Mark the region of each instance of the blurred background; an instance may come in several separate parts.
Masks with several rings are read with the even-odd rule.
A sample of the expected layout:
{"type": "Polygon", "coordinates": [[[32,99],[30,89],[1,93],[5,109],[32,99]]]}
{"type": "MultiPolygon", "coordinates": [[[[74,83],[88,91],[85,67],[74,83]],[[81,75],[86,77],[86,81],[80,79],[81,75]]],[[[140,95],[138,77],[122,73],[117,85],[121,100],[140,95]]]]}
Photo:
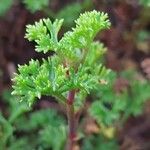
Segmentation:
{"type": "MultiPolygon", "coordinates": [[[[126,81],[120,77],[120,74],[126,70],[132,70],[132,75],[139,80],[146,80],[148,85],[150,78],[150,0],[0,0],[0,142],[0,149],[5,150],[4,147],[9,150],[22,150],[26,149],[51,150],[61,150],[65,142],[66,136],[64,127],[57,128],[57,125],[62,124],[59,122],[67,122],[58,117],[58,121],[51,121],[60,113],[64,114],[64,110],[51,97],[51,103],[47,97],[44,97],[34,105],[32,111],[23,104],[18,104],[15,98],[11,96],[12,79],[14,75],[14,72],[17,72],[17,65],[27,63],[31,58],[38,59],[52,55],[49,53],[45,55],[34,51],[34,43],[28,41],[24,39],[26,24],[32,24],[42,18],[51,18],[52,21],[56,18],[64,18],[64,25],[61,31],[60,36],[66,31],[75,25],[74,20],[78,18],[79,14],[88,11],[95,9],[95,10],[107,12],[109,16],[112,25],[110,29],[99,34],[96,39],[102,41],[107,48],[108,49],[105,56],[105,63],[107,67],[113,69],[117,74],[117,79],[115,87],[118,90],[130,83],[130,80],[126,81]],[[53,122],[53,126],[48,126],[49,122],[53,122]],[[51,112],[47,108],[55,108],[51,112]],[[51,117],[47,114],[52,113],[51,117]],[[38,136],[34,134],[38,132],[38,136]],[[55,141],[60,141],[59,144],[55,141]]],[[[86,142],[84,141],[81,134],[79,142],[75,150],[108,150],[110,149],[115,150],[119,149],[124,150],[150,150],[150,101],[147,100],[144,104],[141,115],[134,116],[130,116],[122,127],[118,129],[118,133],[115,138],[108,141],[102,137],[100,137],[96,134],[99,130],[97,124],[87,116],[81,128],[84,126],[89,136],[86,142]],[[99,139],[102,142],[99,146],[99,139]],[[98,145],[95,148],[94,145],[98,145]]],[[[139,89],[143,96],[146,93],[144,88],[139,89]]],[[[150,90],[148,94],[150,95],[150,90]]]]}

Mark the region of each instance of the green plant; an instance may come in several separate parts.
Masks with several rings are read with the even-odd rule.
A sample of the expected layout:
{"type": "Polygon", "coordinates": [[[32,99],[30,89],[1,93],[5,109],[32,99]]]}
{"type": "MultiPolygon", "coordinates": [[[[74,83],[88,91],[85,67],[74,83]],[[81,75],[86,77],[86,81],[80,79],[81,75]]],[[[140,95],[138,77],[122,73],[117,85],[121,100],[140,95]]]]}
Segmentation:
{"type": "Polygon", "coordinates": [[[49,4],[50,5],[52,1],[46,0],[42,1],[44,0],[37,0],[39,1],[33,0],[25,0],[23,1],[26,7],[30,12],[34,13],[39,10],[44,12],[47,17],[48,15],[48,17],[53,19],[58,18],[58,19],[63,18],[65,19],[64,25],[67,27],[69,27],[73,25],[74,21],[75,20],[77,19],[80,13],[90,8],[92,8],[92,1],[90,0],[85,0],[82,2],[75,2],[67,4],[62,8],[59,11],[55,12],[51,9],[49,8],[49,4]]]}
{"type": "Polygon", "coordinates": [[[2,16],[11,8],[13,4],[21,2],[19,3],[23,3],[22,2],[26,5],[25,6],[30,12],[35,13],[37,11],[43,10],[46,6],[47,8],[49,4],[49,0],[37,0],[39,1],[35,0],[22,0],[24,1],[20,0],[22,1],[8,0],[1,0],[0,11],[0,16],[2,16]]]}
{"type": "Polygon", "coordinates": [[[150,7],[150,1],[148,0],[139,0],[139,3],[146,7],[150,7]]]}
{"type": "Polygon", "coordinates": [[[24,102],[20,103],[17,97],[13,96],[12,98],[11,93],[8,89],[8,91],[4,91],[2,97],[3,100],[7,106],[7,115],[4,113],[0,113],[0,150],[7,149],[12,150],[16,150],[37,149],[48,149],[52,148],[54,150],[59,150],[63,149],[65,141],[66,141],[66,122],[62,116],[57,113],[54,109],[43,109],[37,110],[33,112],[24,102]],[[21,134],[21,137],[17,136],[21,134]],[[59,143],[55,142],[59,140],[59,143]]]}
{"type": "Polygon", "coordinates": [[[49,0],[37,0],[39,1],[35,0],[23,0],[23,2],[28,10],[30,10],[33,14],[35,12],[43,9],[49,5],[49,0]]]}
{"type": "Polygon", "coordinates": [[[29,107],[27,107],[26,103],[23,103],[19,104],[19,102],[15,100],[15,97],[11,98],[11,92],[9,91],[5,91],[2,96],[5,101],[10,106],[8,112],[9,112],[9,116],[6,118],[1,112],[0,115],[0,140],[1,138],[0,143],[0,149],[4,149],[8,143],[8,142],[13,135],[13,133],[15,129],[13,126],[13,124],[18,117],[28,111],[29,111],[29,107]]]}
{"type": "Polygon", "coordinates": [[[66,148],[70,150],[72,149],[75,142],[77,136],[76,129],[76,117],[79,111],[82,107],[87,96],[92,91],[98,89],[99,85],[104,86],[103,82],[107,77],[110,71],[104,67],[100,61],[100,59],[106,50],[101,43],[93,41],[97,33],[102,30],[109,28],[110,24],[107,14],[98,12],[94,10],[95,11],[88,12],[81,14],[79,18],[75,21],[76,25],[71,31],[66,32],[62,38],[58,41],[58,33],[62,25],[63,21],[57,19],[52,23],[50,19],[42,19],[34,25],[28,25],[26,32],[27,32],[25,37],[30,41],[34,41],[36,44],[35,49],[37,52],[41,52],[46,53],[50,51],[54,52],[54,54],[46,60],[44,58],[41,62],[37,60],[31,60],[28,65],[19,66],[19,72],[13,80],[15,83],[12,94],[20,96],[21,101],[27,101],[31,107],[36,98],[40,99],[42,95],[51,96],[55,97],[58,102],[66,107],[67,112],[68,124],[69,128],[68,133],[68,140],[66,148]]]}
{"type": "Polygon", "coordinates": [[[119,150],[119,148],[117,140],[115,138],[113,139],[108,139],[102,135],[99,134],[94,136],[92,135],[88,136],[83,142],[81,150],[111,150],[109,149],[115,150],[119,150]]]}
{"type": "Polygon", "coordinates": [[[58,11],[56,12],[55,13],[51,7],[52,0],[24,0],[20,1],[10,0],[5,0],[7,1],[2,0],[0,7],[0,16],[4,16],[4,14],[11,8],[13,4],[18,3],[23,3],[25,7],[28,11],[32,13],[37,13],[35,12],[40,11],[42,12],[47,16],[52,19],[58,18],[64,18],[65,20],[64,25],[66,26],[64,27],[69,27],[73,25],[74,25],[74,20],[77,19],[80,13],[86,10],[92,9],[93,5],[91,0],[85,0],[82,2],[75,2],[67,4],[62,8],[58,11]]]}
{"type": "Polygon", "coordinates": [[[137,75],[136,71],[132,71],[128,70],[129,71],[124,71],[120,73],[120,77],[121,81],[119,82],[125,82],[124,86],[123,88],[121,84],[121,88],[122,88],[120,92],[115,91],[114,88],[117,78],[115,74],[111,74],[110,79],[108,84],[104,87],[103,88],[99,87],[99,92],[95,92],[95,94],[93,94],[94,98],[92,99],[97,99],[97,100],[93,102],[89,110],[90,115],[94,118],[101,127],[101,133],[110,138],[113,138],[115,135],[115,128],[119,126],[121,127],[130,116],[134,116],[135,117],[141,114],[145,103],[150,98],[150,94],[149,93],[150,89],[149,82],[143,78],[144,79],[139,79],[136,77],[137,75]]]}
{"type": "Polygon", "coordinates": [[[3,16],[9,9],[12,5],[13,4],[13,0],[1,0],[0,4],[1,2],[0,7],[0,16],[3,16]]]}
{"type": "Polygon", "coordinates": [[[93,5],[91,0],[85,0],[82,2],[75,2],[65,6],[61,9],[60,9],[55,16],[55,18],[64,18],[65,22],[64,22],[66,27],[69,27],[74,25],[74,20],[76,20],[81,12],[83,12],[83,11],[91,9],[93,5]]]}

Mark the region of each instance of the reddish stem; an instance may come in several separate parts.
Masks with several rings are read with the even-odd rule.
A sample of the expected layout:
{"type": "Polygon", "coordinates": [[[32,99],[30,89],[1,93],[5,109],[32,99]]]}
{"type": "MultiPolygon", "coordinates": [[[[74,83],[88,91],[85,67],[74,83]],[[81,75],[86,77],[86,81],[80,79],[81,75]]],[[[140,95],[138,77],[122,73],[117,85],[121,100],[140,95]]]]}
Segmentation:
{"type": "Polygon", "coordinates": [[[67,104],[69,105],[73,105],[75,94],[75,90],[73,90],[68,93],[67,104]]]}
{"type": "Polygon", "coordinates": [[[68,93],[67,104],[67,110],[68,124],[69,128],[68,135],[68,140],[66,149],[69,150],[73,150],[73,148],[75,141],[76,134],[75,127],[75,119],[74,106],[73,106],[75,94],[75,90],[73,90],[68,93]]]}

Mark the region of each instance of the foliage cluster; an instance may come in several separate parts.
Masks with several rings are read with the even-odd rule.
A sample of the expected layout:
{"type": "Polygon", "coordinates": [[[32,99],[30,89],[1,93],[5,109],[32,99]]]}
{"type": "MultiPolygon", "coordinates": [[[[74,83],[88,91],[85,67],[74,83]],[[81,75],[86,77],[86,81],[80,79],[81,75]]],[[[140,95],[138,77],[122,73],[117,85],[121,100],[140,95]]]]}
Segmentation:
{"type": "Polygon", "coordinates": [[[47,16],[52,19],[58,18],[64,18],[65,20],[65,24],[63,24],[67,27],[69,27],[73,25],[75,19],[77,19],[80,13],[84,11],[92,8],[93,7],[92,2],[91,0],[85,0],[82,2],[74,2],[70,3],[59,10],[60,11],[54,12],[52,9],[51,3],[53,3],[53,0],[22,0],[18,1],[12,0],[3,0],[1,1],[0,10],[0,16],[4,16],[7,11],[11,8],[13,4],[16,4],[23,3],[25,7],[28,11],[32,13],[37,13],[35,12],[40,11],[42,12],[47,16]]]}
{"type": "Polygon", "coordinates": [[[139,3],[146,7],[150,7],[150,1],[148,0],[139,0],[139,3]]]}
{"type": "MultiPolygon", "coordinates": [[[[124,86],[120,92],[116,92],[114,88],[115,83],[117,78],[115,74],[111,76],[111,82],[109,82],[109,84],[104,87],[99,87],[99,92],[98,90],[95,94],[94,99],[98,99],[94,102],[93,102],[91,106],[89,111],[92,117],[94,117],[100,126],[104,127],[104,134],[106,133],[105,130],[111,127],[115,128],[116,125],[122,126],[127,120],[130,116],[134,116],[135,117],[141,114],[143,110],[144,104],[150,97],[149,93],[150,89],[149,82],[144,79],[140,79],[136,78],[136,74],[135,71],[131,71],[129,70],[121,73],[122,80],[123,79],[129,84],[124,86]]],[[[110,137],[113,136],[113,132],[108,135],[109,136],[110,134],[110,137]]]]}
{"type": "Polygon", "coordinates": [[[34,41],[36,44],[36,52],[42,52],[46,53],[49,51],[53,51],[54,55],[48,58],[48,60],[43,59],[41,63],[37,60],[31,60],[28,65],[19,66],[19,74],[16,74],[16,77],[13,79],[16,84],[17,85],[13,86],[14,90],[12,94],[19,95],[23,98],[20,100],[25,100],[32,104],[35,98],[39,98],[43,95],[50,96],[54,96],[59,102],[66,103],[66,95],[68,91],[74,90],[78,90],[78,94],[84,92],[88,94],[91,90],[96,89],[102,79],[104,80],[110,71],[103,66],[99,61],[105,50],[104,46],[98,42],[93,42],[94,37],[99,31],[109,27],[110,23],[107,18],[107,14],[102,13],[95,11],[87,12],[81,15],[76,21],[76,27],[70,31],[66,32],[62,38],[58,41],[58,33],[64,20],[56,20],[52,23],[49,19],[43,19],[33,25],[27,25],[27,32],[25,37],[30,41],[34,41]]]}
{"type": "Polygon", "coordinates": [[[3,16],[9,9],[12,5],[13,4],[13,0],[1,0],[0,9],[0,16],[3,16]]]}
{"type": "MultiPolygon", "coordinates": [[[[0,141],[1,149],[6,147],[10,150],[22,150],[27,148],[32,149],[47,149],[51,148],[55,150],[60,150],[64,148],[67,137],[67,125],[64,116],[52,109],[42,109],[34,111],[31,111],[31,107],[30,109],[25,102],[20,103],[17,97],[12,97],[9,90],[3,93],[3,99],[5,103],[9,106],[7,112],[7,116],[3,114],[0,115],[0,137],[2,140],[0,141]],[[59,140],[59,144],[55,142],[59,140]],[[16,135],[21,134],[21,137],[16,135]]],[[[82,140],[83,140],[82,144],[81,149],[93,149],[95,148],[104,150],[108,149],[113,148],[117,150],[119,146],[115,136],[115,131],[118,126],[122,126],[125,121],[131,116],[136,116],[142,113],[143,107],[146,100],[150,97],[149,92],[150,88],[148,82],[144,80],[135,80],[135,72],[127,71],[121,73],[121,76],[128,80],[130,84],[130,92],[126,88],[120,93],[116,93],[113,88],[114,83],[117,78],[116,74],[111,74],[108,85],[101,87],[101,85],[99,90],[92,93],[92,99],[95,99],[97,101],[92,102],[88,112],[97,122],[101,128],[100,132],[95,135],[85,135],[84,131],[83,129],[78,132],[83,135],[82,140]]],[[[79,123],[82,124],[82,122],[79,123]]]]}
{"type": "Polygon", "coordinates": [[[54,150],[60,150],[63,148],[66,138],[66,123],[63,117],[56,112],[55,110],[49,109],[43,109],[32,112],[30,108],[25,104],[27,103],[19,103],[19,102],[16,97],[12,97],[10,91],[5,91],[3,94],[3,98],[9,109],[6,111],[10,114],[4,115],[0,114],[0,149],[3,149],[2,150],[6,148],[10,150],[17,150],[36,149],[40,149],[40,150],[44,149],[51,148],[54,150]],[[21,133],[21,137],[19,136],[21,133]],[[59,141],[59,143],[56,142],[59,141]]]}
{"type": "MultiPolygon", "coordinates": [[[[113,86],[117,77],[112,71],[103,66],[102,58],[106,50],[103,44],[97,41],[94,41],[96,35],[101,31],[110,27],[110,23],[107,14],[98,12],[94,10],[94,11],[83,13],[75,22],[75,26],[72,30],[67,32],[61,37],[59,36],[59,32],[63,23],[63,19],[57,19],[53,22],[49,19],[42,19],[33,25],[27,25],[25,38],[35,43],[35,51],[45,53],[52,52],[53,54],[46,59],[41,60],[31,60],[28,65],[26,64],[19,66],[18,72],[13,80],[15,82],[13,88],[12,94],[17,96],[13,98],[7,94],[4,97],[10,107],[8,111],[9,115],[0,114],[0,134],[2,149],[18,150],[22,149],[37,149],[41,150],[47,149],[62,150],[66,143],[68,131],[67,128],[67,124],[64,116],[54,110],[50,109],[31,111],[31,108],[27,104],[31,105],[42,96],[53,96],[59,104],[64,106],[71,105],[75,115],[81,110],[85,103],[87,96],[91,93],[91,98],[96,101],[92,101],[88,112],[96,121],[101,127],[103,135],[111,138],[115,135],[111,135],[113,130],[109,133],[107,132],[109,127],[115,128],[116,124],[122,125],[130,115],[136,116],[140,114],[145,101],[149,98],[149,84],[146,80],[141,81],[132,79],[133,73],[125,73],[121,75],[127,79],[129,83],[128,87],[124,88],[122,92],[118,93],[114,91],[113,86]],[[73,91],[75,92],[75,97],[73,101],[68,102],[68,93],[73,91]],[[23,103],[19,103],[15,99],[20,99],[23,103]]],[[[83,139],[83,150],[89,148],[93,149],[93,140],[96,144],[98,149],[109,149],[113,147],[118,148],[117,143],[115,139],[108,141],[103,136],[98,134],[97,137],[93,136],[83,139]],[[103,144],[98,144],[100,139],[103,144]]]]}

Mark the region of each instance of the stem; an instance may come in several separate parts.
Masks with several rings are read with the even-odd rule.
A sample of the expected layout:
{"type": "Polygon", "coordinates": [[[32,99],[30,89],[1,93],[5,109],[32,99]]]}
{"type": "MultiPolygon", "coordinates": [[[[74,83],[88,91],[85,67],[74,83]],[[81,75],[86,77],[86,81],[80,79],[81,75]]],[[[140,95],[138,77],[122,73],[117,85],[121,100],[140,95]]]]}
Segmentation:
{"type": "Polygon", "coordinates": [[[75,127],[75,117],[74,108],[73,104],[75,95],[75,90],[73,90],[69,92],[67,102],[67,110],[68,124],[69,128],[68,135],[68,140],[66,150],[73,150],[73,148],[75,141],[76,134],[75,127]]]}

